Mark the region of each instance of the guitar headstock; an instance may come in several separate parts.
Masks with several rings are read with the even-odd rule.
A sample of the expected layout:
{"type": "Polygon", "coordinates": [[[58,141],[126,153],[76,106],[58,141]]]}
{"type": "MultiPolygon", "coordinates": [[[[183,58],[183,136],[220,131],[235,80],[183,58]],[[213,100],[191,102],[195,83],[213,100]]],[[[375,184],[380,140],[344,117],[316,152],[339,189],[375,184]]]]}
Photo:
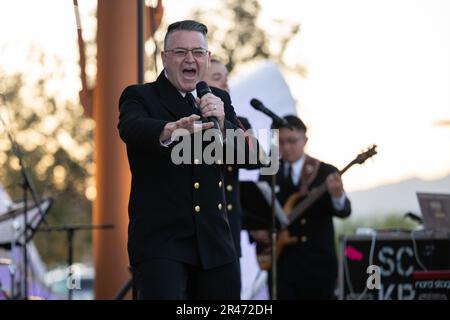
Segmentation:
{"type": "Polygon", "coordinates": [[[377,154],[377,149],[376,151],[377,145],[372,145],[372,146],[368,148],[365,152],[360,153],[352,162],[352,163],[357,164],[362,164],[368,159],[377,154]]]}

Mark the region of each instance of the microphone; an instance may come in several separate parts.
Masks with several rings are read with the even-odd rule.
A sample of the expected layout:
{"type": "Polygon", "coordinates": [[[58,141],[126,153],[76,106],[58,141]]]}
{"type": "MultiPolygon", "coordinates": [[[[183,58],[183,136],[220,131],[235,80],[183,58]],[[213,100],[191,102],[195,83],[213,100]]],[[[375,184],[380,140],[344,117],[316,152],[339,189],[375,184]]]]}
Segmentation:
{"type": "Polygon", "coordinates": [[[290,126],[287,121],[286,119],[280,117],[264,106],[262,102],[257,99],[253,98],[250,102],[250,103],[253,108],[262,112],[268,116],[273,120],[273,122],[281,126],[290,128],[290,126]]]}
{"type": "MultiPolygon", "coordinates": [[[[209,93],[212,93],[210,88],[206,82],[202,81],[199,81],[196,86],[197,95],[200,99],[201,98],[206,94],[209,93]]],[[[214,123],[214,128],[216,129],[220,129],[219,123],[217,118],[215,117],[208,117],[207,120],[214,123]]]]}
{"type": "Polygon", "coordinates": [[[423,219],[419,216],[416,214],[412,212],[408,212],[404,214],[405,219],[407,217],[416,222],[420,224],[423,224],[423,219]]]}

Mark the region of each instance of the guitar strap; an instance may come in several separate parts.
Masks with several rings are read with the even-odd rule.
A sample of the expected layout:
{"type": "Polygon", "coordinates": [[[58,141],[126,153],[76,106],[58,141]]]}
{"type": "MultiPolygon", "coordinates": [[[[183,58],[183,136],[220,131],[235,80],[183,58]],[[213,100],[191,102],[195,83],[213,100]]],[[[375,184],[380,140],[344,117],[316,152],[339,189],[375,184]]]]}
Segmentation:
{"type": "Polygon", "coordinates": [[[302,169],[299,190],[300,188],[300,196],[304,196],[308,195],[309,191],[309,187],[316,177],[317,176],[320,164],[320,161],[310,156],[305,154],[306,158],[305,157],[305,162],[302,169]]]}

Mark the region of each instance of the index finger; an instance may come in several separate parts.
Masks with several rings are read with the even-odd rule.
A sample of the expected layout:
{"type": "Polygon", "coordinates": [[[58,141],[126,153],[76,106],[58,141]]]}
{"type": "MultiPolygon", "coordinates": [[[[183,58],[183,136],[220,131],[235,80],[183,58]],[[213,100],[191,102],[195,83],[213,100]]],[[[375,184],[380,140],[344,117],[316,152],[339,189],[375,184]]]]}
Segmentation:
{"type": "Polygon", "coordinates": [[[200,116],[196,114],[193,114],[189,116],[181,119],[179,120],[185,120],[183,121],[186,125],[188,123],[192,123],[200,119],[200,116]]]}

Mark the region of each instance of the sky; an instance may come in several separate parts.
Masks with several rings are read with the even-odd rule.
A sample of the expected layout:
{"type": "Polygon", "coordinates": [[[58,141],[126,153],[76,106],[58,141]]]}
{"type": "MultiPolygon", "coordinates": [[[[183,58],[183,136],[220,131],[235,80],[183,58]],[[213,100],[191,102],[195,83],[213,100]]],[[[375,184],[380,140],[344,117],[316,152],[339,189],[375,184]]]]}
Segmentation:
{"type": "MultiPolygon", "coordinates": [[[[262,12],[259,21],[263,27],[275,18],[301,23],[301,33],[292,40],[286,55],[286,63],[300,63],[308,69],[308,75],[302,78],[285,69],[283,73],[297,102],[297,113],[307,124],[309,131],[308,153],[342,168],[362,150],[372,144],[377,144],[379,153],[365,165],[351,169],[343,179],[349,192],[414,177],[434,179],[450,173],[450,126],[435,126],[434,121],[450,118],[450,18],[450,0],[321,0],[279,1],[261,0],[262,12]]],[[[60,85],[66,98],[76,99],[80,88],[77,63],[76,26],[71,0],[54,0],[26,1],[0,0],[0,70],[9,71],[20,70],[29,74],[33,73],[32,65],[27,62],[30,46],[41,46],[46,53],[58,56],[64,63],[65,79],[60,85]]],[[[165,19],[169,22],[188,17],[193,6],[212,7],[217,1],[197,1],[165,0],[165,19]]],[[[95,7],[96,0],[79,0],[86,37],[92,36],[95,22],[87,13],[95,7]]],[[[234,76],[239,77],[238,68],[234,76]]]]}

